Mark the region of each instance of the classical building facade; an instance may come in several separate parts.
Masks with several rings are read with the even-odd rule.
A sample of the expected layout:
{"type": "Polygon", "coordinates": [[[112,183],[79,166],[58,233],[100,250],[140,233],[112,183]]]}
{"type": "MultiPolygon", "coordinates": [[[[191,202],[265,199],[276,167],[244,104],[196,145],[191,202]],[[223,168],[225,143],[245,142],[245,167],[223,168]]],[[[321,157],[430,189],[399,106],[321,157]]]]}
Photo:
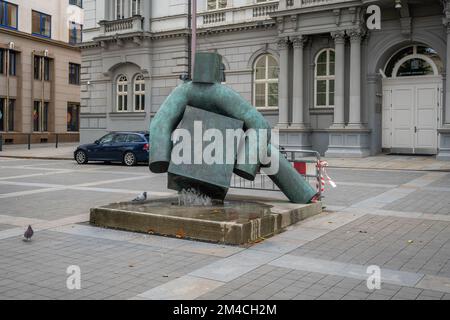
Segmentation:
{"type": "Polygon", "coordinates": [[[81,62],[81,51],[76,45],[81,42],[83,13],[81,0],[49,0],[45,1],[33,0],[0,0],[0,132],[4,143],[13,144],[27,143],[30,136],[32,143],[42,143],[55,141],[57,133],[61,142],[79,141],[80,78],[81,62]]]}
{"type": "MultiPolygon", "coordinates": [[[[364,157],[386,150],[397,153],[436,154],[441,159],[450,159],[450,97],[450,83],[445,80],[450,68],[450,2],[438,0],[229,0],[198,0],[198,50],[219,52],[223,57],[226,73],[226,83],[255,105],[273,126],[280,129],[281,143],[288,148],[315,149],[328,156],[364,157]],[[381,29],[372,29],[366,22],[373,11],[367,12],[371,4],[381,8],[381,29]]],[[[92,141],[108,131],[123,130],[146,130],[150,121],[173,88],[180,82],[179,77],[189,70],[189,1],[85,0],[85,15],[84,42],[82,46],[81,138],[83,142],[92,141]]]]}

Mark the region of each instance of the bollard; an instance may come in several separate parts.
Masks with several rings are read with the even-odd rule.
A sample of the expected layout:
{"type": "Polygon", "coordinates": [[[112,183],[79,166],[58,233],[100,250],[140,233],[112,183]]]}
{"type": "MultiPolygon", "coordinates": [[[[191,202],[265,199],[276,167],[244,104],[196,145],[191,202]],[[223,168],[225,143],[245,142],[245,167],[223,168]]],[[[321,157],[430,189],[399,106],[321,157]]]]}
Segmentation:
{"type": "Polygon", "coordinates": [[[2,150],[3,146],[3,135],[0,134],[0,152],[4,151],[2,150]]]}
{"type": "Polygon", "coordinates": [[[27,138],[28,142],[28,150],[32,149],[31,148],[31,134],[28,134],[27,138]]]}
{"type": "Polygon", "coordinates": [[[59,136],[57,133],[56,135],[56,149],[58,149],[59,140],[59,136]]]}

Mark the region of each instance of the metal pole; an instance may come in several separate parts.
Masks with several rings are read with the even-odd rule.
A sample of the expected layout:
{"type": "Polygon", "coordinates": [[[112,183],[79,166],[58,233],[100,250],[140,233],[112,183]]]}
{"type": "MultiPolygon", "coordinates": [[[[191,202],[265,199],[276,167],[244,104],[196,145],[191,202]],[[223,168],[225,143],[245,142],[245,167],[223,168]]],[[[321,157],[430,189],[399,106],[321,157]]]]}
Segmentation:
{"type": "Polygon", "coordinates": [[[191,35],[192,19],[192,0],[188,0],[188,34],[187,38],[188,54],[188,79],[192,79],[192,64],[191,66],[192,60],[192,39],[191,35]]]}
{"type": "Polygon", "coordinates": [[[28,142],[28,150],[32,149],[31,148],[31,134],[28,134],[28,140],[27,138],[28,142]]]}
{"type": "Polygon", "coordinates": [[[58,149],[59,140],[59,136],[57,133],[56,135],[56,149],[58,149]]]}
{"type": "Polygon", "coordinates": [[[0,134],[0,152],[4,150],[2,150],[3,146],[3,136],[4,135],[0,134]]]}
{"type": "Polygon", "coordinates": [[[10,50],[5,50],[6,54],[6,97],[4,111],[4,131],[8,131],[10,130],[9,125],[9,121],[8,119],[10,115],[9,116],[10,86],[10,50]]]}
{"type": "Polygon", "coordinates": [[[192,52],[191,54],[191,58],[192,78],[195,68],[195,59],[197,48],[197,0],[192,0],[191,17],[191,48],[192,52]]]}

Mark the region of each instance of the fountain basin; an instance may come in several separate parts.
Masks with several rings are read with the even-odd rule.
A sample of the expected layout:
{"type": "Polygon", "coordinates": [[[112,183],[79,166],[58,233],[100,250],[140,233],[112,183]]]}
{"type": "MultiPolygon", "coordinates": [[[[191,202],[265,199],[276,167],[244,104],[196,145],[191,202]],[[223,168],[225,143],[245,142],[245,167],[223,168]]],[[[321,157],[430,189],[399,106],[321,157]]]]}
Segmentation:
{"type": "Polygon", "coordinates": [[[226,244],[237,245],[249,244],[274,235],[283,231],[286,227],[322,212],[322,203],[302,205],[274,199],[232,195],[227,197],[224,203],[203,207],[180,207],[176,197],[158,199],[139,203],[126,202],[122,203],[116,203],[91,209],[90,223],[95,226],[149,234],[153,234],[188,239],[226,244]]]}

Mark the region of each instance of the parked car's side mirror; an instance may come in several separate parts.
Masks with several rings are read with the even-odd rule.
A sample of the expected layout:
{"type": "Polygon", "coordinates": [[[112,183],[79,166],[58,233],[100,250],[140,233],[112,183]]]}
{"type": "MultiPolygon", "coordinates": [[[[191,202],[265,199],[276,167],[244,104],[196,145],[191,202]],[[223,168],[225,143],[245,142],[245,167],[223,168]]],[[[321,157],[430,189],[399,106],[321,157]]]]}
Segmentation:
{"type": "Polygon", "coordinates": [[[97,139],[94,143],[97,145],[101,144],[100,143],[99,139],[98,141],[97,139]]]}

